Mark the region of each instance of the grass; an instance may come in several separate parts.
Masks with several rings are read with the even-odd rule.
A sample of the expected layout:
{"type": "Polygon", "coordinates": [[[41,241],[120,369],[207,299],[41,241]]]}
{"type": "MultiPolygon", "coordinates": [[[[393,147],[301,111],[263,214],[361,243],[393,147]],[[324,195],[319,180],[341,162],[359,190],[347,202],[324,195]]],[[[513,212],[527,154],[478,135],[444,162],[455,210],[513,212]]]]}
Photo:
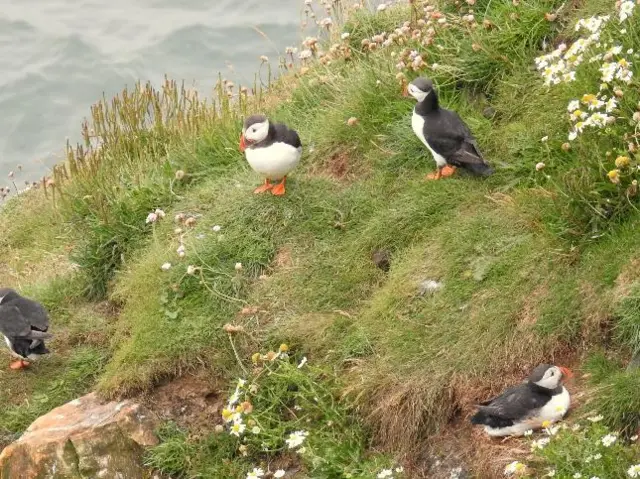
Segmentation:
{"type": "MultiPolygon", "coordinates": [[[[248,457],[238,453],[239,441],[225,433],[195,439],[176,425],[161,430],[162,445],[150,453],[149,464],[172,475],[190,477],[240,477],[261,463],[290,458],[283,468],[299,468],[311,477],[368,477],[392,463],[378,449],[404,459],[414,475],[429,469],[429,460],[415,454],[428,442],[464,421],[473,404],[520,380],[539,362],[563,363],[592,374],[592,402],[612,430],[628,433],[638,426],[637,374],[622,367],[638,348],[637,287],[638,216],[631,167],[618,185],[606,179],[616,157],[624,154],[634,134],[627,121],[582,135],[567,147],[567,102],[597,88],[599,72],[587,63],[576,82],[548,89],[532,67],[543,46],[576,39],[573,23],[587,14],[615,12],[613,2],[586,1],[569,9],[560,2],[537,0],[516,4],[478,0],[473,8],[477,26],[468,25],[469,6],[443,5],[444,27],[431,10],[432,24],[414,24],[396,46],[369,48],[373,34],[390,33],[417,14],[407,5],[375,13],[363,10],[350,14],[343,29],[325,34],[329,54],[286,75],[253,96],[220,81],[213,106],[169,81],[157,93],[144,85],[94,107],[84,146],[70,149],[67,163],[56,168],[52,184],[9,201],[0,213],[2,257],[0,267],[12,284],[47,304],[60,337],[53,347],[61,353],[37,368],[61,370],[60,380],[78,384],[69,394],[34,370],[24,377],[0,376],[8,392],[20,387],[25,395],[0,411],[16,434],[38,414],[95,386],[104,397],[128,396],[151,391],[160,381],[205,367],[230,380],[251,367],[250,354],[284,341],[320,369],[306,377],[290,366],[282,373],[288,382],[321,389],[327,401],[312,414],[312,427],[323,432],[313,446],[315,460],[281,454],[282,437],[295,424],[275,406],[289,400],[291,392],[274,376],[252,401],[273,436],[273,450],[265,457],[256,443],[248,457]],[[442,104],[457,111],[468,123],[497,173],[485,181],[463,176],[432,183],[423,180],[434,164],[408,125],[413,102],[401,96],[402,82],[421,74],[435,78],[442,104]],[[299,130],[305,150],[303,161],[288,183],[285,198],[250,194],[259,181],[237,150],[241,114],[261,110],[299,130]],[[417,48],[428,65],[418,72],[394,66],[417,48]],[[370,260],[375,249],[390,254],[391,270],[384,273],[370,260]],[[419,291],[424,280],[440,281],[442,288],[431,294],[419,291]],[[322,421],[343,424],[335,435],[324,435],[322,421]],[[159,207],[166,215],[151,224],[144,219],[159,207]],[[27,398],[47,397],[25,409],[15,405],[27,398]],[[108,335],[91,333],[108,324],[108,335]],[[227,324],[242,331],[230,337],[227,324]],[[558,9],[555,21],[543,16],[558,9]]],[[[588,453],[570,435],[531,468],[561,467],[563,448],[588,453]]],[[[639,96],[629,87],[620,101],[620,118],[631,117],[639,96]]],[[[634,27],[625,37],[613,25],[605,33],[614,41],[640,49],[634,27]]],[[[634,448],[622,447],[610,460],[637,457],[634,448]]],[[[477,477],[497,477],[481,462],[476,467],[477,477]]],[[[625,472],[620,465],[608,469],[614,478],[625,472]]]]}
{"type": "MultiPolygon", "coordinates": [[[[231,416],[234,412],[242,418],[232,422],[230,416],[226,425],[217,424],[217,431],[198,441],[189,440],[184,431],[171,424],[166,425],[159,433],[163,439],[162,445],[150,451],[147,463],[162,472],[192,477],[199,474],[205,477],[242,477],[256,468],[272,471],[298,469],[309,477],[327,478],[334,477],[371,477],[384,468],[393,468],[390,459],[383,455],[367,452],[364,432],[349,412],[349,407],[334,394],[340,387],[333,371],[296,360],[285,353],[270,351],[271,359],[267,359],[267,354],[256,353],[253,372],[235,386],[236,401],[229,403],[223,413],[231,416]],[[246,434],[234,437],[232,423],[246,429],[246,434]],[[299,442],[289,442],[292,436],[300,436],[299,442]]],[[[281,349],[289,349],[284,344],[281,349]]]]}

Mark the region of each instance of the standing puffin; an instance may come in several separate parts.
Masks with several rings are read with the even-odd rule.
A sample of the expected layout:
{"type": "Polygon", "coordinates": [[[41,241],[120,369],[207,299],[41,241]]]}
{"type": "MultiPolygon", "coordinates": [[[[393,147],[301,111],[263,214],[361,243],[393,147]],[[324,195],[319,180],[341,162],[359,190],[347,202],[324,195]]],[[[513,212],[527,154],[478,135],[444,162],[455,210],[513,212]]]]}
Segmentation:
{"type": "Polygon", "coordinates": [[[437,165],[437,171],[427,176],[428,180],[451,176],[455,173],[457,167],[461,167],[476,175],[483,176],[488,176],[492,174],[493,170],[483,157],[479,149],[477,142],[467,126],[457,113],[439,106],[438,96],[430,79],[418,78],[409,83],[404,96],[412,95],[418,102],[413,111],[412,120],[412,127],[415,133],[422,142],[430,151],[437,165]]]}
{"type": "Polygon", "coordinates": [[[489,436],[520,436],[529,430],[539,429],[546,422],[553,423],[563,418],[568,410],[570,403],[570,394],[562,384],[563,378],[573,376],[572,372],[568,368],[545,364],[541,364],[534,369],[526,381],[519,385],[507,389],[499,396],[483,403],[478,407],[478,411],[471,419],[471,424],[484,425],[485,430],[489,436]]]}
{"type": "Polygon", "coordinates": [[[268,118],[262,115],[252,115],[245,120],[240,140],[240,151],[245,153],[248,162],[252,169],[266,178],[263,185],[255,189],[253,193],[262,193],[270,190],[273,195],[281,196],[285,194],[285,183],[287,175],[298,165],[302,152],[302,144],[296,131],[289,129],[285,124],[271,123],[268,118]],[[282,180],[276,185],[271,184],[272,180],[282,180]]]}
{"type": "Polygon", "coordinates": [[[11,369],[17,370],[28,367],[29,363],[27,360],[36,360],[39,356],[50,353],[43,341],[53,336],[48,332],[49,326],[48,313],[42,305],[32,300],[22,297],[14,290],[7,288],[0,288],[0,332],[4,337],[5,341],[11,352],[18,360],[10,365],[11,369]]]}

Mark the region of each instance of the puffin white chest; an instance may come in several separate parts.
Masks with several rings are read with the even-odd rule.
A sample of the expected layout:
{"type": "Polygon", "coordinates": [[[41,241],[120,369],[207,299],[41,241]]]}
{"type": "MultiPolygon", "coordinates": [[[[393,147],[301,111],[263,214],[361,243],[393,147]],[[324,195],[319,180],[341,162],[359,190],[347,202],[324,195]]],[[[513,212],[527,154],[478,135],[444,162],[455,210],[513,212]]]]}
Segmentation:
{"type": "Polygon", "coordinates": [[[567,389],[563,386],[562,392],[553,396],[540,410],[538,415],[542,423],[545,421],[555,422],[561,420],[569,409],[570,403],[570,395],[567,389]]]}
{"type": "Polygon", "coordinates": [[[11,356],[18,358],[23,358],[19,355],[14,351],[12,342],[7,337],[3,335],[4,339],[6,344],[9,349],[11,356]]]}
{"type": "Polygon", "coordinates": [[[424,132],[425,121],[424,117],[416,113],[414,108],[412,119],[412,129],[416,135],[428,149],[431,153],[436,163],[439,167],[443,167],[447,165],[446,159],[442,156],[434,151],[427,141],[425,137],[424,132]]]}
{"type": "Polygon", "coordinates": [[[277,142],[267,147],[261,148],[249,148],[245,149],[247,161],[253,170],[271,180],[280,180],[296,167],[300,160],[302,152],[302,147],[296,148],[289,144],[281,142],[277,142]]]}

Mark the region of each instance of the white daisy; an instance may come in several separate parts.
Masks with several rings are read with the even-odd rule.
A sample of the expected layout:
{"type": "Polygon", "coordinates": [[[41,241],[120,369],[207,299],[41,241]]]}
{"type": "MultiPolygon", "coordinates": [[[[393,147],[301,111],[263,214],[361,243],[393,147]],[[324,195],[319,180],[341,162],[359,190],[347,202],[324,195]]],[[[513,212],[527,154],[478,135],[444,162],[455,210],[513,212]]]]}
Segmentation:
{"type": "Polygon", "coordinates": [[[302,445],[309,433],[305,431],[295,431],[289,435],[285,442],[286,442],[289,449],[293,449],[298,447],[302,445]]]}
{"type": "Polygon", "coordinates": [[[609,447],[615,443],[618,437],[614,434],[608,434],[602,438],[601,441],[604,447],[609,447]]]}

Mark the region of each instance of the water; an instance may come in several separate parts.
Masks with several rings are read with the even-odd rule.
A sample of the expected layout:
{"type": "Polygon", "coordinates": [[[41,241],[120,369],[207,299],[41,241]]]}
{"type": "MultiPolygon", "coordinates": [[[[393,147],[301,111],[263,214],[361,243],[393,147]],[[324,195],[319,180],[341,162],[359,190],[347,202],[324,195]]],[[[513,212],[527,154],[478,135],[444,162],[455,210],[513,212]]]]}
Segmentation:
{"type": "Polygon", "coordinates": [[[73,141],[79,141],[81,121],[90,114],[90,106],[100,98],[103,92],[109,97],[140,80],[159,84],[166,74],[171,78],[196,86],[201,93],[208,94],[215,83],[219,72],[237,82],[251,83],[258,68],[260,55],[269,55],[276,66],[277,51],[299,43],[302,0],[109,0],[0,0],[0,185],[8,184],[7,174],[22,165],[19,181],[36,180],[46,174],[59,159],[67,136],[73,141]],[[269,41],[254,30],[255,26],[268,36],[269,41]]]}

